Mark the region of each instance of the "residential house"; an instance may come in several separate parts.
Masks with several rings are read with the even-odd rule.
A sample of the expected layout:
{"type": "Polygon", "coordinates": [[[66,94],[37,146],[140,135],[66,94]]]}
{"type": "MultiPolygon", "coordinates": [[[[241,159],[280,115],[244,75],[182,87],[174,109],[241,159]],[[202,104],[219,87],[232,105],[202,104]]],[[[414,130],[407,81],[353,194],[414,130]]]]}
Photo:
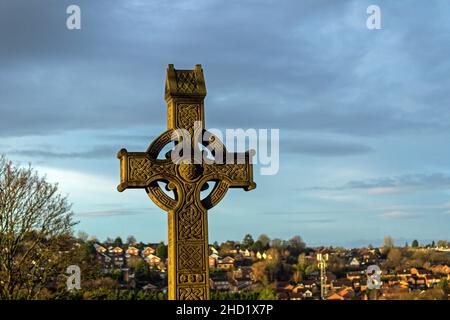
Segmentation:
{"type": "Polygon", "coordinates": [[[218,260],[217,267],[218,269],[229,270],[233,268],[234,266],[235,259],[229,256],[226,257],[221,260],[218,260]]]}
{"type": "Polygon", "coordinates": [[[219,254],[219,253],[215,247],[213,246],[209,246],[210,254],[214,254],[218,256],[219,254]]]}
{"type": "Polygon", "coordinates": [[[208,259],[208,263],[209,267],[214,268],[216,268],[217,264],[217,258],[212,255],[210,255],[208,259]]]}
{"type": "Polygon", "coordinates": [[[339,290],[347,288],[352,288],[353,286],[353,281],[347,278],[340,278],[331,282],[331,289],[334,290],[339,290]]]}
{"type": "Polygon", "coordinates": [[[337,292],[331,293],[326,297],[326,300],[350,300],[355,297],[355,291],[351,288],[346,288],[337,292]]]}
{"type": "Polygon", "coordinates": [[[137,247],[130,246],[126,251],[126,253],[130,256],[137,256],[139,253],[139,249],[135,248],[137,247]]]}
{"type": "Polygon", "coordinates": [[[109,255],[112,259],[114,267],[119,268],[120,268],[124,267],[125,263],[124,256],[124,251],[122,248],[118,247],[109,247],[108,252],[109,250],[109,255]]]}
{"type": "Polygon", "coordinates": [[[97,244],[94,244],[94,247],[97,252],[102,253],[106,253],[107,251],[107,249],[101,245],[97,244]]]}
{"type": "Polygon", "coordinates": [[[159,267],[161,262],[161,258],[158,257],[158,256],[151,254],[150,255],[145,258],[145,259],[147,263],[150,267],[155,267],[153,266],[159,267]]]}
{"type": "Polygon", "coordinates": [[[231,289],[231,285],[226,274],[227,273],[214,273],[210,275],[210,286],[212,290],[223,291],[228,291],[231,289]]]}
{"type": "Polygon", "coordinates": [[[360,267],[360,263],[358,259],[355,257],[354,257],[350,260],[349,265],[352,267],[360,267]]]}
{"type": "Polygon", "coordinates": [[[403,280],[407,281],[408,278],[411,277],[411,273],[410,270],[404,270],[397,272],[397,276],[402,278],[403,280]]]}
{"type": "Polygon", "coordinates": [[[426,279],[424,277],[420,277],[415,274],[410,277],[409,277],[407,281],[410,289],[417,290],[415,289],[425,290],[427,287],[426,283],[426,279]]]}
{"type": "Polygon", "coordinates": [[[348,279],[352,281],[355,280],[361,280],[363,274],[360,272],[347,272],[346,277],[348,279]]]}
{"type": "Polygon", "coordinates": [[[419,268],[411,268],[411,275],[417,275],[419,277],[425,277],[427,275],[431,275],[431,271],[425,270],[427,269],[419,268]]]}
{"type": "Polygon", "coordinates": [[[441,279],[440,277],[433,275],[426,275],[425,278],[426,284],[428,288],[432,288],[438,285],[441,279]]]}
{"type": "Polygon", "coordinates": [[[146,247],[142,250],[141,254],[144,258],[149,256],[150,255],[155,253],[155,249],[149,246],[146,247]]]}

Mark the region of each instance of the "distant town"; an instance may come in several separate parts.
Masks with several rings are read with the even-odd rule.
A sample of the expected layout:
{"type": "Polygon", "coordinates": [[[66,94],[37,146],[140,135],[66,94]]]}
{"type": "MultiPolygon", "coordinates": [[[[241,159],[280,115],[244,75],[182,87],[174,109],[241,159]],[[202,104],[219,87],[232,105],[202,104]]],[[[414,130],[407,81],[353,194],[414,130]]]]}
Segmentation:
{"type": "MultiPolygon", "coordinates": [[[[400,247],[394,245],[394,238],[385,236],[383,247],[368,246],[363,248],[346,249],[341,247],[308,247],[300,236],[295,236],[288,240],[272,239],[264,234],[255,239],[249,233],[240,241],[227,241],[220,244],[216,242],[209,246],[210,287],[212,299],[232,299],[331,300],[448,300],[450,292],[449,288],[450,274],[450,243],[444,239],[424,245],[415,240],[400,247]],[[377,266],[381,272],[379,285],[374,288],[368,285],[368,274],[367,270],[369,266],[377,266]]],[[[124,240],[119,237],[102,242],[81,232],[73,238],[71,252],[77,252],[74,263],[78,263],[81,269],[81,289],[67,292],[60,283],[59,288],[47,288],[48,298],[76,299],[167,299],[167,246],[163,243],[148,243],[138,242],[133,235],[124,240]]]]}

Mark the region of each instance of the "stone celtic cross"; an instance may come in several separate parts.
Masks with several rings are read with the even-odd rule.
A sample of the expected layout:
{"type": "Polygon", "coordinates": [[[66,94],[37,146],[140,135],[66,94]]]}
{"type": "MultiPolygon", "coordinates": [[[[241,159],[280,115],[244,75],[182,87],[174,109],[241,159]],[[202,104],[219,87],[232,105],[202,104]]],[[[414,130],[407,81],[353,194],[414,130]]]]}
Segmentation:
{"type": "Polygon", "coordinates": [[[144,188],[151,199],[162,209],[168,212],[168,299],[175,300],[209,299],[209,267],[208,260],[209,254],[208,237],[207,210],[213,207],[222,199],[229,188],[243,188],[247,191],[256,187],[253,177],[253,167],[251,161],[254,151],[242,153],[229,153],[218,138],[204,129],[204,99],[206,95],[206,88],[201,65],[196,65],[195,70],[177,70],[170,64],[167,70],[165,89],[165,98],[167,106],[167,130],[152,142],[146,152],[127,152],[124,148],[117,153],[120,160],[120,183],[117,191],[133,188],[144,188]],[[162,154],[169,147],[173,150],[181,143],[189,145],[191,154],[183,148],[181,160],[173,158],[173,151],[162,154]],[[202,156],[200,161],[191,155],[209,153],[209,158],[202,156]],[[205,198],[201,197],[201,191],[210,192],[205,198]],[[179,131],[190,133],[188,137],[179,133],[179,131]],[[159,185],[166,184],[166,193],[159,185]],[[211,188],[208,184],[215,184],[211,188]]]}

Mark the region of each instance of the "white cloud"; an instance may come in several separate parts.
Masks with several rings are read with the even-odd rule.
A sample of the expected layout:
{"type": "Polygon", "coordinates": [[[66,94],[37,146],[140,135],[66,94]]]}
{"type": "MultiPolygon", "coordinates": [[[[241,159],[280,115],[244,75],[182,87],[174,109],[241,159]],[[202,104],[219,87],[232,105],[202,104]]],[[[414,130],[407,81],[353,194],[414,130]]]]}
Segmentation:
{"type": "Polygon", "coordinates": [[[404,211],[392,211],[388,212],[385,212],[379,215],[382,218],[391,220],[404,219],[408,219],[414,217],[414,215],[404,211]]]}

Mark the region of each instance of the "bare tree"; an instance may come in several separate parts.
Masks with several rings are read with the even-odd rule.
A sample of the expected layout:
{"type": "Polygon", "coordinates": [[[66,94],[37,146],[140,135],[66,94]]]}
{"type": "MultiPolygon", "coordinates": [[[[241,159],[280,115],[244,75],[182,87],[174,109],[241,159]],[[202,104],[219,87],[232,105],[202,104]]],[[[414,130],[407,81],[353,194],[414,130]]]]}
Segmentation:
{"type": "Polygon", "coordinates": [[[85,231],[79,230],[81,231],[78,231],[77,235],[77,239],[83,242],[85,242],[89,239],[89,235],[85,231]]]}
{"type": "Polygon", "coordinates": [[[127,238],[126,242],[130,245],[135,245],[137,242],[136,238],[132,235],[129,235],[127,238]]]}
{"type": "Polygon", "coordinates": [[[384,237],[384,242],[383,244],[384,248],[389,249],[394,247],[394,239],[390,236],[388,235],[384,237]]]}
{"type": "Polygon", "coordinates": [[[37,173],[31,166],[25,167],[16,166],[0,154],[0,299],[35,299],[46,286],[65,270],[66,265],[61,264],[62,256],[71,249],[63,248],[75,224],[72,220],[73,214],[66,197],[58,193],[58,185],[47,182],[44,177],[39,177],[37,173]]]}

